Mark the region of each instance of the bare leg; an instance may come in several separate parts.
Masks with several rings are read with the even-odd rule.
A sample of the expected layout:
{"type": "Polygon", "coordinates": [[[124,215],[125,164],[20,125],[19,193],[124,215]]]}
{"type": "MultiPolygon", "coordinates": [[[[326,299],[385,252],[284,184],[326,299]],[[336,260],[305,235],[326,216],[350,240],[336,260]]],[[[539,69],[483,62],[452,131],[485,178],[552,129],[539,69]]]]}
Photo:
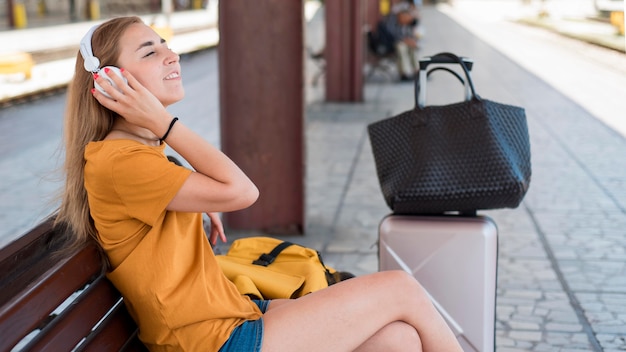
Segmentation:
{"type": "Polygon", "coordinates": [[[409,351],[414,352],[422,352],[422,346],[421,341],[417,332],[413,327],[406,323],[402,322],[395,322],[386,326],[380,330],[363,344],[354,351],[359,352],[378,352],[382,351],[389,352],[405,352],[409,351]]]}
{"type": "MultiPolygon", "coordinates": [[[[434,307],[423,289],[414,278],[401,271],[387,271],[355,278],[345,281],[295,300],[272,302],[264,317],[265,329],[262,352],[295,351],[353,351],[383,345],[393,348],[397,342],[392,341],[400,334],[407,337],[406,349],[408,343],[421,344],[424,351],[462,351],[453,334],[434,307]],[[418,338],[410,338],[413,333],[407,326],[417,332],[418,338]]],[[[420,351],[419,346],[414,346],[415,351],[420,351]]]]}
{"type": "MultiPolygon", "coordinates": [[[[404,322],[396,321],[382,328],[355,350],[355,352],[381,352],[379,351],[392,352],[397,351],[402,352],[413,351],[422,352],[421,341],[417,332],[412,326],[404,322]]],[[[269,309],[273,309],[279,306],[292,301],[293,300],[273,300],[270,305],[269,309]]]]}

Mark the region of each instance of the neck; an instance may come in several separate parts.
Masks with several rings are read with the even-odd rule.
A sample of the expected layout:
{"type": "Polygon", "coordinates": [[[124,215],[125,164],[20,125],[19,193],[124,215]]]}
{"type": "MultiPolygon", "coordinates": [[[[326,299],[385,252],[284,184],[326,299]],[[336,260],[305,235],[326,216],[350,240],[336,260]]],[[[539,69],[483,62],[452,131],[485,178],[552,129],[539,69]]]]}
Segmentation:
{"type": "Polygon", "coordinates": [[[157,136],[151,131],[145,128],[129,123],[123,118],[117,118],[113,125],[112,129],[107,136],[106,139],[129,139],[137,141],[143,144],[154,146],[158,146],[160,144],[159,137],[157,136]]]}

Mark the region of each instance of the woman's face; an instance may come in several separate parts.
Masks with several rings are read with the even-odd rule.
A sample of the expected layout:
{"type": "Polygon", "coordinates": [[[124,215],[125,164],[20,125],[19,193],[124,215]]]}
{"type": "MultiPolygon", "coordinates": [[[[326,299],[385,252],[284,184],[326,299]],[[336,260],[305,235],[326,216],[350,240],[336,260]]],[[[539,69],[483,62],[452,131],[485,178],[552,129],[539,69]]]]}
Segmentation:
{"type": "Polygon", "coordinates": [[[159,100],[165,107],[181,100],[184,96],[179,60],[179,56],[170,50],[166,42],[148,26],[144,24],[137,23],[129,26],[120,39],[120,55],[118,61],[119,67],[128,71],[159,100]]]}

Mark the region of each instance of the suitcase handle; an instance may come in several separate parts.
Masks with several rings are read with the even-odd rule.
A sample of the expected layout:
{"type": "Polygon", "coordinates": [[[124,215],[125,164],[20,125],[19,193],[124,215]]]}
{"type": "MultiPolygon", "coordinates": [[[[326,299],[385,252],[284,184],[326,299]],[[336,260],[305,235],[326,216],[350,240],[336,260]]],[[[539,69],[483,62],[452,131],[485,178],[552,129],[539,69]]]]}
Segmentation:
{"type": "Polygon", "coordinates": [[[425,57],[419,60],[420,66],[419,76],[417,80],[415,80],[415,107],[421,109],[425,108],[426,94],[427,78],[430,73],[438,69],[442,69],[452,73],[462,82],[464,83],[466,92],[466,100],[470,100],[473,98],[479,98],[475,92],[472,80],[469,72],[473,66],[473,62],[471,59],[464,57],[460,57],[451,53],[443,52],[430,57],[425,57]],[[456,72],[446,68],[434,68],[427,72],[426,69],[431,64],[459,64],[464,71],[466,78],[465,82],[456,72]]]}

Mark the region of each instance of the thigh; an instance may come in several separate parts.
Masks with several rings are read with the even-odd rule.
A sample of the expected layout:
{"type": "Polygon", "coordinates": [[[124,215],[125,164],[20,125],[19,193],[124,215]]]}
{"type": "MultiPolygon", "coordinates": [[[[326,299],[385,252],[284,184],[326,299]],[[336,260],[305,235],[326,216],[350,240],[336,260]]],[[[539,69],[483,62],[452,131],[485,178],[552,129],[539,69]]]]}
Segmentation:
{"type": "Polygon", "coordinates": [[[294,301],[294,299],[272,299],[274,300],[266,301],[268,304],[264,313],[285,305],[290,303],[294,301]]]}
{"type": "Polygon", "coordinates": [[[374,335],[382,328],[395,320],[399,310],[388,308],[385,304],[385,299],[394,283],[398,283],[397,276],[391,275],[387,272],[368,275],[350,279],[294,300],[272,303],[263,318],[265,323],[263,351],[290,351],[307,350],[314,346],[321,351],[343,351],[354,350],[374,335]]]}

